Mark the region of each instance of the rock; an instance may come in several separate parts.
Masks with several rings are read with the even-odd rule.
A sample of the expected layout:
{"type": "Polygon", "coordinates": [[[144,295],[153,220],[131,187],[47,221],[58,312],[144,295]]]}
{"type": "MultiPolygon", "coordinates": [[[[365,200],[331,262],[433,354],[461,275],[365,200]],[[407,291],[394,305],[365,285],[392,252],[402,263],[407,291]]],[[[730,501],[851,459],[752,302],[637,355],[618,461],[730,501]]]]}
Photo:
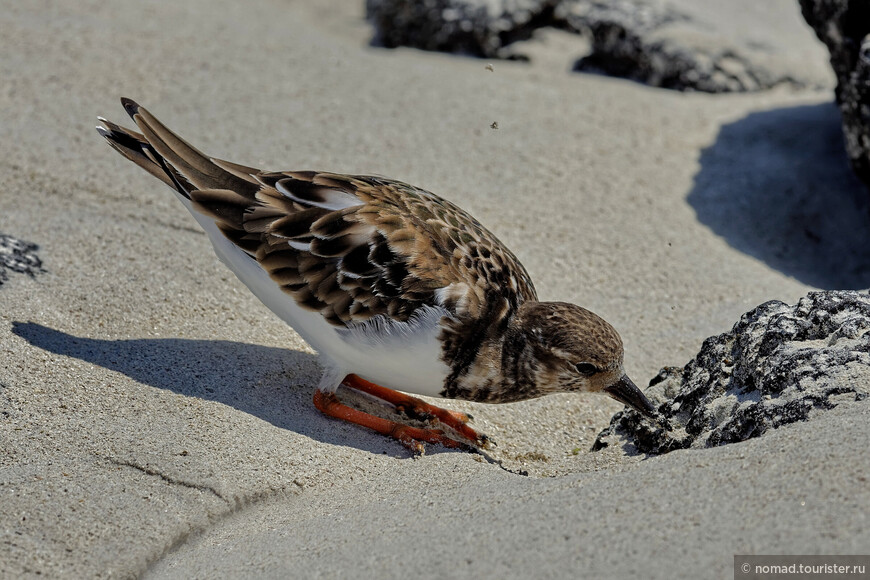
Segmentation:
{"type": "Polygon", "coordinates": [[[679,90],[694,90],[714,93],[755,91],[783,85],[799,88],[830,86],[831,78],[823,68],[823,54],[801,22],[797,8],[791,0],[771,0],[761,3],[748,0],[725,2],[689,0],[582,0],[561,3],[555,15],[563,19],[570,29],[589,33],[592,38],[592,53],[576,62],[576,70],[599,72],[632,79],[652,85],[679,90]]]}
{"type": "Polygon", "coordinates": [[[537,28],[554,27],[591,38],[591,53],[575,55],[575,70],[601,72],[671,89],[716,92],[755,91],[783,84],[798,88],[833,86],[833,80],[825,64],[824,49],[811,37],[793,0],[768,0],[762,4],[751,0],[716,1],[708,0],[367,0],[367,15],[375,25],[379,42],[388,47],[405,46],[495,58],[526,58],[508,46],[532,36],[537,28]]]}
{"type": "Polygon", "coordinates": [[[841,111],[846,147],[853,169],[862,181],[870,187],[870,4],[864,0],[800,0],[803,16],[829,50],[831,64],[837,78],[836,99],[841,111]]]}
{"type": "Polygon", "coordinates": [[[7,270],[30,275],[32,277],[43,271],[41,261],[37,254],[38,245],[0,233],[0,286],[8,279],[7,270]]]}
{"type": "Polygon", "coordinates": [[[620,443],[641,453],[658,454],[681,448],[711,447],[758,437],[767,431],[790,423],[812,419],[815,414],[838,406],[861,403],[870,395],[870,294],[854,291],[811,292],[793,307],[778,301],[767,302],[744,314],[731,331],[706,340],[697,356],[683,368],[665,368],[652,380],[646,392],[665,419],[660,426],[630,409],[617,413],[609,426],[598,435],[593,450],[620,443]]]}
{"type": "Polygon", "coordinates": [[[502,48],[518,40],[528,38],[533,30],[551,23],[553,7],[560,0],[366,0],[366,15],[375,25],[378,41],[386,47],[408,46],[428,50],[458,53],[490,58],[498,58],[502,48]]]}

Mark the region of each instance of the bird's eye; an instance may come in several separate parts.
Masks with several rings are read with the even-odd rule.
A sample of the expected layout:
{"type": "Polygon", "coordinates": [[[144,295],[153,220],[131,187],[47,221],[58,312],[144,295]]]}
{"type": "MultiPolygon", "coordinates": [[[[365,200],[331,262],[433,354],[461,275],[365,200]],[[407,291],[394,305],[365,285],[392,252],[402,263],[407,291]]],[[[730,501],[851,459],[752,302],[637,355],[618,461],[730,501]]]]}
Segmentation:
{"type": "Polygon", "coordinates": [[[598,370],[594,364],[588,363],[582,362],[584,363],[576,363],[575,368],[579,374],[586,376],[590,376],[598,372],[598,370]]]}

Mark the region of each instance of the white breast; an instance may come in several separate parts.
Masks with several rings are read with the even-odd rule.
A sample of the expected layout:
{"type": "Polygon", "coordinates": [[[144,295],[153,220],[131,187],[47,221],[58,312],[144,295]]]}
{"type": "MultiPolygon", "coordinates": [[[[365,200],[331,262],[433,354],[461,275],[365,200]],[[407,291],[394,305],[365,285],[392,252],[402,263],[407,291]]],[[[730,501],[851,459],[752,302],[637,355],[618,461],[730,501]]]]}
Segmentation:
{"type": "MultiPolygon", "coordinates": [[[[430,396],[439,396],[450,369],[441,359],[440,327],[439,320],[448,313],[444,308],[423,306],[406,322],[398,322],[382,316],[347,330],[340,329],[335,332],[343,343],[339,349],[342,359],[352,366],[346,368],[372,382],[390,388],[430,396]]],[[[333,357],[332,350],[323,352],[328,356],[333,357]]]]}

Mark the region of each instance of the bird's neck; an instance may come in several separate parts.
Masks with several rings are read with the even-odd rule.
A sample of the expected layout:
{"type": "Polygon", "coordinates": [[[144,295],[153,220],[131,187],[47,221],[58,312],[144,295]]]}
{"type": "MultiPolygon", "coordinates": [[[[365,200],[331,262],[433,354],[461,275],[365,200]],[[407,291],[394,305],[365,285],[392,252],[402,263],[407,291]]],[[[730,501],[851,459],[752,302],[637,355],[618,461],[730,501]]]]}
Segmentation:
{"type": "Polygon", "coordinates": [[[521,328],[518,317],[514,314],[499,329],[487,328],[475,328],[459,324],[445,327],[443,336],[445,340],[444,359],[453,371],[447,378],[442,396],[452,398],[495,403],[508,402],[534,398],[545,393],[537,392],[535,377],[538,369],[532,345],[521,328]]]}

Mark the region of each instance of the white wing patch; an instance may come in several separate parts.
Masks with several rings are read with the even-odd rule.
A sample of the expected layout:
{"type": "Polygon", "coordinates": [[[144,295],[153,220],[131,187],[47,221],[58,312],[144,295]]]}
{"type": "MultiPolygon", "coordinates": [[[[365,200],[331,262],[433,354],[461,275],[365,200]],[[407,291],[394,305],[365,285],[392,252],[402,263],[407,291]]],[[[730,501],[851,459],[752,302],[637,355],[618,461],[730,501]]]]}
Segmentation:
{"type": "Polygon", "coordinates": [[[297,250],[305,252],[310,252],[310,242],[303,242],[292,240],[288,240],[287,242],[289,246],[297,250]]]}
{"type": "Polygon", "coordinates": [[[285,180],[281,179],[275,184],[275,188],[283,195],[289,199],[308,206],[313,206],[325,209],[334,210],[339,210],[351,207],[362,205],[361,200],[355,196],[346,192],[321,186],[312,191],[313,188],[308,190],[305,197],[301,197],[288,188],[285,180]]]}
{"type": "Polygon", "coordinates": [[[441,306],[452,310],[458,314],[464,314],[467,309],[469,295],[471,292],[469,285],[463,282],[457,282],[442,288],[435,290],[435,301],[441,306]]]}

